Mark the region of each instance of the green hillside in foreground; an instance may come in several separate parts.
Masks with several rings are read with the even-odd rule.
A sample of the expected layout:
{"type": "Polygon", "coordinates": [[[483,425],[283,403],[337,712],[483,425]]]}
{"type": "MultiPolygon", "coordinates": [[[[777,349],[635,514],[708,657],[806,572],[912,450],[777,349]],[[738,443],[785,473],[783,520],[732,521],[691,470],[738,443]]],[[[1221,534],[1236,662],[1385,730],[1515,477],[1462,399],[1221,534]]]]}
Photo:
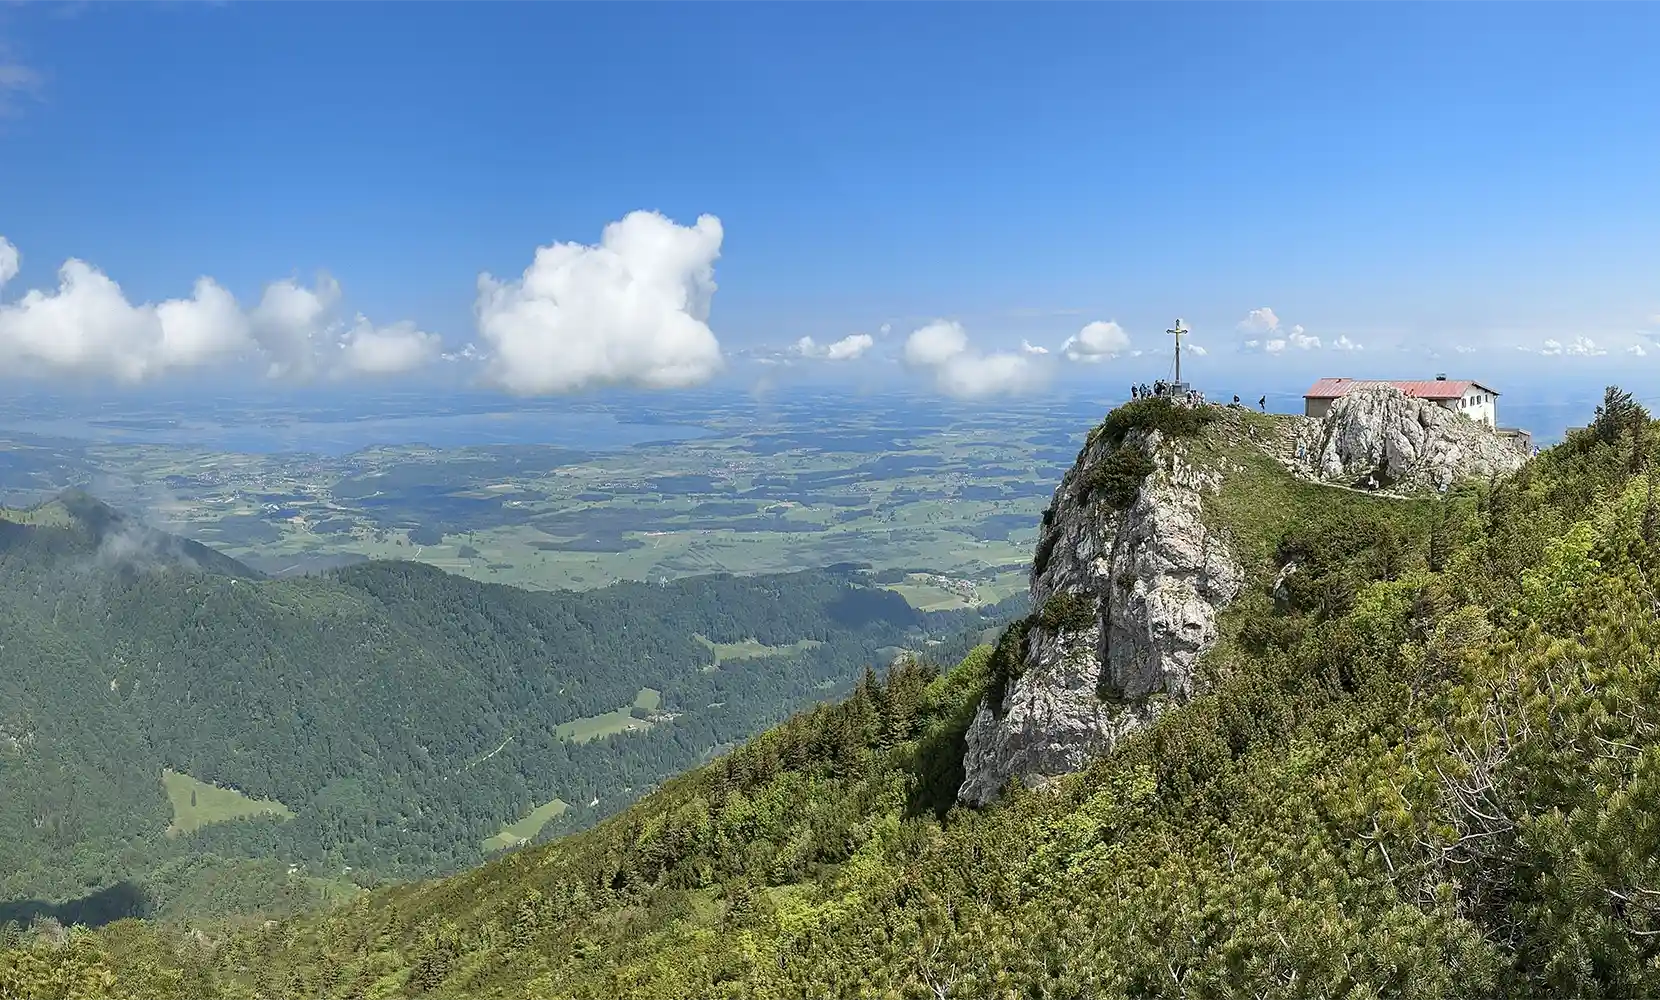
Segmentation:
{"type": "Polygon", "coordinates": [[[0,957],[0,994],[73,996],[310,997],[1056,997],[1635,997],[1660,995],[1660,513],[1660,428],[1627,398],[1612,394],[1594,423],[1508,479],[1456,487],[1418,518],[1352,502],[1285,532],[1279,556],[1302,559],[1297,585],[1274,600],[1260,577],[1225,613],[1210,690],[1126,740],[1088,770],[975,812],[953,806],[965,728],[989,679],[985,647],[946,673],[906,664],[674,781],[597,827],[448,878],[361,895],[343,908],[261,928],[187,934],[125,921],[97,933],[33,934],[0,957]]]}
{"type": "Polygon", "coordinates": [[[669,778],[818,700],[848,692],[868,665],[888,662],[895,647],[918,647],[986,627],[1000,611],[921,614],[853,567],[751,577],[711,576],[582,592],[531,592],[464,579],[418,563],[371,562],[311,577],[269,580],[203,546],[137,525],[82,493],[34,508],[0,511],[0,922],[48,916],[93,924],[129,914],[278,913],[317,903],[323,886],[427,877],[479,864],[489,852],[592,824],[669,778]],[[762,643],[764,655],[722,661],[710,643],[762,643]]]}

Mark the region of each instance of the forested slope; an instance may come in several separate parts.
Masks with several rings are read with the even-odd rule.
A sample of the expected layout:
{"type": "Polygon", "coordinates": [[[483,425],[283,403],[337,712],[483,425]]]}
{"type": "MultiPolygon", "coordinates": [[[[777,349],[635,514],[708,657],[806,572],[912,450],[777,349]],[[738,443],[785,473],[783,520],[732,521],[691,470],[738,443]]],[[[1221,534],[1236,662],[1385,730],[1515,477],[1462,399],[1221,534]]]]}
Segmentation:
{"type": "Polygon", "coordinates": [[[1282,532],[1275,561],[1300,563],[1293,586],[1257,577],[1223,614],[1208,689],[1119,744],[1089,769],[972,811],[955,805],[966,727],[989,682],[988,647],[941,677],[925,666],[901,667],[671,783],[594,829],[448,879],[384,890],[333,912],[253,931],[181,937],[129,923],[51,943],[42,934],[0,958],[0,982],[65,997],[71,976],[109,985],[76,995],[564,997],[1628,997],[1660,995],[1660,512],[1660,425],[1613,392],[1592,426],[1507,479],[1459,486],[1418,514],[1349,500],[1282,532]]]}
{"type": "MultiPolygon", "coordinates": [[[[654,784],[782,718],[794,707],[848,689],[865,666],[892,658],[890,649],[973,626],[963,615],[922,616],[891,592],[864,586],[856,569],[625,585],[584,593],[533,593],[466,580],[420,564],[374,562],[311,578],[268,580],[202,546],[134,526],[89,498],[78,495],[0,520],[0,899],[67,899],[148,872],[156,903],[209,890],[233,909],[237,890],[199,884],[208,874],[190,858],[280,859],[306,874],[371,880],[439,873],[482,860],[481,842],[543,802],[559,799],[574,806],[550,829],[567,829],[614,810],[654,784]],[[291,812],[209,823],[185,835],[164,835],[175,814],[162,785],[163,769],[285,805],[291,812]],[[644,687],[661,693],[659,721],[646,729],[583,743],[560,736],[560,724],[627,708],[644,687]],[[710,644],[748,639],[772,646],[815,641],[789,653],[716,662],[710,644]]],[[[220,874],[225,883],[269,881],[266,867],[238,864],[220,874]]],[[[73,916],[122,911],[128,895],[98,896],[73,916]]],[[[43,910],[0,906],[0,917],[43,910]]]]}

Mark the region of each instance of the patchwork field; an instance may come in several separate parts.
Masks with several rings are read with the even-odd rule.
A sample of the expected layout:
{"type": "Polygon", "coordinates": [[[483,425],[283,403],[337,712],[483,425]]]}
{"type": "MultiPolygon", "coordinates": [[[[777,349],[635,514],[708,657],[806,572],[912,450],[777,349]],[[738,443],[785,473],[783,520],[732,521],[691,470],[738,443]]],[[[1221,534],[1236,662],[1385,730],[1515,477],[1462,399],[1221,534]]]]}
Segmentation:
{"type": "Polygon", "coordinates": [[[162,779],[173,810],[173,819],[168,831],[169,835],[189,834],[203,826],[249,816],[272,814],[288,817],[293,815],[287,806],[275,801],[255,799],[236,791],[200,781],[190,775],[164,769],[162,779]]]}
{"type": "Polygon", "coordinates": [[[556,444],[384,445],[340,455],[222,452],[169,444],[90,444],[76,452],[82,467],[95,470],[102,498],[274,574],[296,574],[372,558],[416,559],[480,580],[543,589],[591,589],[620,580],[660,580],[716,572],[749,573],[787,571],[840,563],[865,563],[920,609],[982,606],[1023,588],[1039,518],[1061,474],[1074,458],[1083,432],[1105,407],[1083,399],[1011,404],[998,411],[890,398],[855,400],[832,396],[769,403],[709,397],[699,406],[666,414],[643,407],[617,416],[648,424],[695,424],[705,436],[586,451],[556,444]]]}

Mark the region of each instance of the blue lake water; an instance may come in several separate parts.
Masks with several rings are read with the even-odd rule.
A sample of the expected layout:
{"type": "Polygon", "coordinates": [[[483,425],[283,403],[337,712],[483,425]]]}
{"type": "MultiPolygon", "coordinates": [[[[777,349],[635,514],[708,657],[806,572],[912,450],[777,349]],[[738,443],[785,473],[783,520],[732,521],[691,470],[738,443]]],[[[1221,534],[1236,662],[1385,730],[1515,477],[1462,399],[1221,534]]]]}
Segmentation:
{"type": "Polygon", "coordinates": [[[423,445],[440,448],[497,445],[551,445],[591,451],[620,449],[650,441],[685,440],[707,435],[703,428],[680,425],[626,423],[605,412],[498,411],[419,416],[367,417],[349,420],[305,420],[284,417],[223,423],[186,419],[30,419],[0,424],[0,429],[99,443],[155,444],[254,454],[298,452],[336,456],[376,446],[423,445]]]}

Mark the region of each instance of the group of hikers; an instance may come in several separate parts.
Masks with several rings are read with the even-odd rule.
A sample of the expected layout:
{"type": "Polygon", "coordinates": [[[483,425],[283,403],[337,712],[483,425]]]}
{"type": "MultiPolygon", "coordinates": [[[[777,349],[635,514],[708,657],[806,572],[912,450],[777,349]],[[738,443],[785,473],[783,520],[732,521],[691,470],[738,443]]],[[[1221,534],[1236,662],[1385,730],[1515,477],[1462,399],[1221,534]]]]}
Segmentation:
{"type": "MultiPolygon", "coordinates": [[[[1205,403],[1206,399],[1202,391],[1184,387],[1178,390],[1179,383],[1171,383],[1161,379],[1156,381],[1150,386],[1144,383],[1132,384],[1131,389],[1132,399],[1154,398],[1165,398],[1183,402],[1189,405],[1200,405],[1205,403]]],[[[1265,393],[1259,400],[1259,408],[1266,413],[1266,398],[1265,393]]],[[[1232,405],[1238,406],[1242,403],[1240,397],[1236,394],[1232,397],[1232,405]]]]}

